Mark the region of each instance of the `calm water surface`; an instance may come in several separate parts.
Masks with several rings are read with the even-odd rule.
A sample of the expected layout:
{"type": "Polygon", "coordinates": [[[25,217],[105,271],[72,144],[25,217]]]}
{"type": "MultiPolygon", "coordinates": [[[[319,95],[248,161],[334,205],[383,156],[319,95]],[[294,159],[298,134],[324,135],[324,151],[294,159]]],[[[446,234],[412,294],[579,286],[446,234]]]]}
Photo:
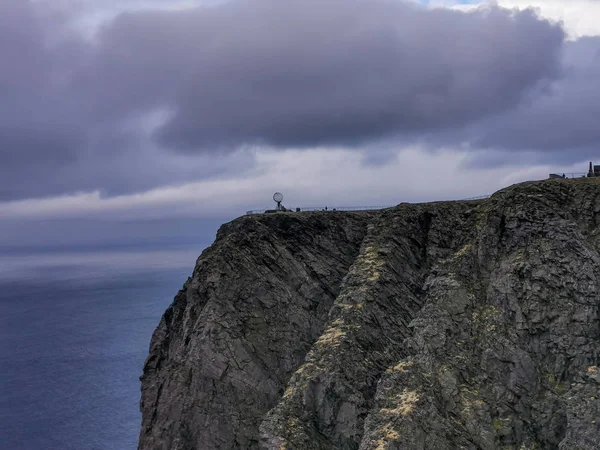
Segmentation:
{"type": "Polygon", "coordinates": [[[193,251],[80,253],[31,255],[0,255],[0,448],[10,450],[113,450],[135,450],[141,419],[139,412],[139,379],[151,335],[165,309],[192,270],[200,249],[193,251]]]}

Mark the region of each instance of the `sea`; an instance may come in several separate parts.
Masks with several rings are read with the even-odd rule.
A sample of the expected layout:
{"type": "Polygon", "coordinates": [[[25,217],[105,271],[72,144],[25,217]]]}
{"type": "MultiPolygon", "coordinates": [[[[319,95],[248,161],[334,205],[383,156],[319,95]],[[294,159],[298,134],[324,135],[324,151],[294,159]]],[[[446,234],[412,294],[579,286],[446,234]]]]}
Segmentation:
{"type": "Polygon", "coordinates": [[[163,313],[192,271],[196,259],[205,245],[184,245],[179,247],[143,249],[135,248],[90,249],[7,251],[0,252],[0,450],[136,450],[141,420],[139,409],[140,379],[151,336],[163,313]]]}

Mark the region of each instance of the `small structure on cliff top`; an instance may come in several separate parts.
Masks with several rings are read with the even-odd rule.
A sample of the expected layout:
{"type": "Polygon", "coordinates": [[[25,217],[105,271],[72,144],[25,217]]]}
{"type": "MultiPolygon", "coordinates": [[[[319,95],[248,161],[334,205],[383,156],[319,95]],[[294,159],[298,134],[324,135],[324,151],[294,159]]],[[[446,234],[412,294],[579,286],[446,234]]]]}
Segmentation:
{"type": "Polygon", "coordinates": [[[600,165],[594,165],[591,161],[589,164],[589,169],[587,173],[580,173],[560,174],[553,173],[549,174],[549,179],[566,178],[571,178],[600,177],[600,165]]]}
{"type": "Polygon", "coordinates": [[[283,198],[283,194],[279,192],[277,192],[273,195],[273,199],[276,203],[276,209],[272,210],[266,210],[265,213],[284,212],[288,211],[287,210],[282,204],[283,198]]]}
{"type": "Polygon", "coordinates": [[[589,164],[588,178],[589,177],[596,177],[600,176],[600,165],[593,165],[591,161],[589,164]]]}
{"type": "Polygon", "coordinates": [[[281,203],[283,199],[283,194],[279,192],[277,192],[273,195],[273,199],[277,204],[276,210],[282,210],[282,206],[281,203]]]}

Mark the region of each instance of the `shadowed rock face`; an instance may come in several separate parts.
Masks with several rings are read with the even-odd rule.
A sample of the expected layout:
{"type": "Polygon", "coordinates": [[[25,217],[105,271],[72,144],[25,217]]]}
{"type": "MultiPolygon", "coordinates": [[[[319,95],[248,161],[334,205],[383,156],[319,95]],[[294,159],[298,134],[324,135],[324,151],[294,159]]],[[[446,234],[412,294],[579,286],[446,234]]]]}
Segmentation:
{"type": "Polygon", "coordinates": [[[600,441],[600,252],[600,185],[593,179],[526,183],[507,188],[485,201],[406,204],[380,212],[346,213],[339,212],[297,213],[242,217],[222,227],[215,243],[201,255],[193,273],[166,312],[154,334],[142,378],[142,424],[139,449],[296,449],[597,449],[600,441]]]}

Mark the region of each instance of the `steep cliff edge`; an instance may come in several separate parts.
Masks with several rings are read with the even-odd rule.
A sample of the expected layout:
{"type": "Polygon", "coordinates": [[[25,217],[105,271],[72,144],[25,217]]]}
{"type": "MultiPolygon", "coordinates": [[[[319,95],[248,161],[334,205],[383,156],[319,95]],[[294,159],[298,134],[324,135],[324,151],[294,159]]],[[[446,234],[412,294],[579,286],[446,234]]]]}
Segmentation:
{"type": "Polygon", "coordinates": [[[380,212],[346,213],[339,212],[295,213],[243,217],[221,227],[215,243],[200,256],[194,271],[165,314],[153,336],[142,379],[142,425],[139,449],[370,449],[598,449],[600,444],[600,256],[600,185],[593,179],[534,182],[511,186],[485,201],[406,204],[380,212]]]}

